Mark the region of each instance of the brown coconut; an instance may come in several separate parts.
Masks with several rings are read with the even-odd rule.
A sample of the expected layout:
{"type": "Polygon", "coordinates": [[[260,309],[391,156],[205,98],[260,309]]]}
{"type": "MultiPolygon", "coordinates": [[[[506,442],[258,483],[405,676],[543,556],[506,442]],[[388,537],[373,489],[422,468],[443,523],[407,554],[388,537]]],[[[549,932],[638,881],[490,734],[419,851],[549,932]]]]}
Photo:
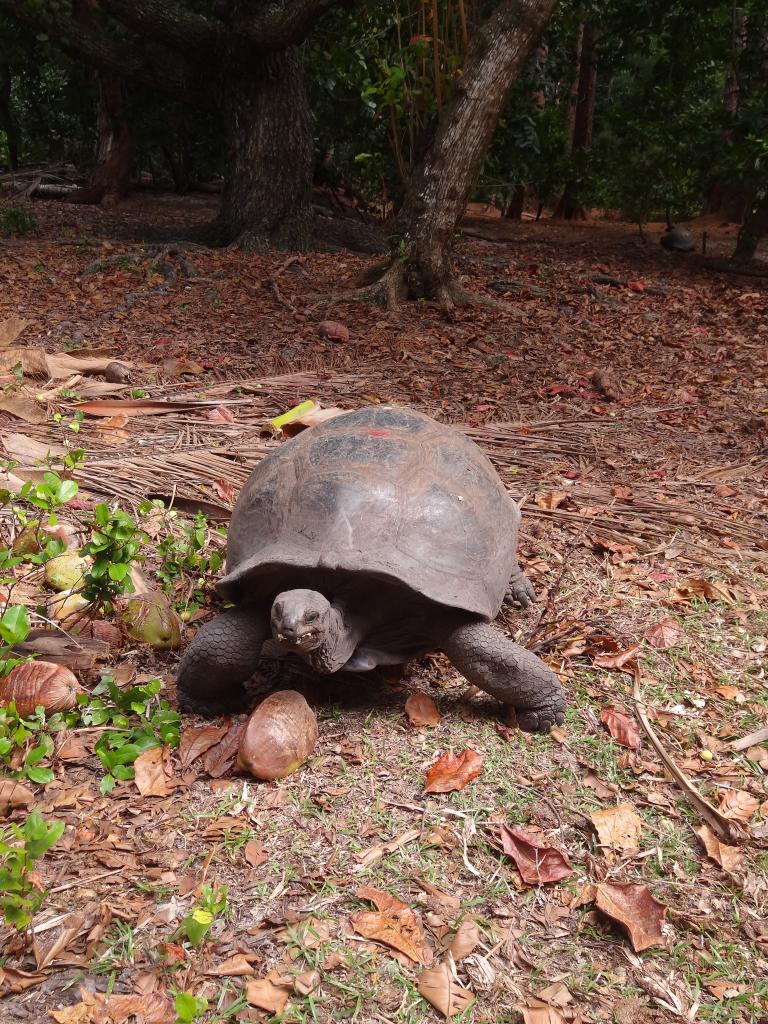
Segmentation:
{"type": "Polygon", "coordinates": [[[267,781],[283,778],[295,772],[307,759],[317,743],[318,729],[316,716],[302,695],[291,689],[270,694],[255,710],[248,721],[240,742],[237,764],[240,769],[247,771],[256,778],[267,781]]]}
{"type": "Polygon", "coordinates": [[[42,706],[48,714],[73,709],[77,703],[77,696],[84,692],[73,673],[64,666],[49,662],[34,660],[17,665],[8,675],[0,680],[0,703],[6,705],[13,701],[20,718],[29,718],[38,706],[42,706]]]}

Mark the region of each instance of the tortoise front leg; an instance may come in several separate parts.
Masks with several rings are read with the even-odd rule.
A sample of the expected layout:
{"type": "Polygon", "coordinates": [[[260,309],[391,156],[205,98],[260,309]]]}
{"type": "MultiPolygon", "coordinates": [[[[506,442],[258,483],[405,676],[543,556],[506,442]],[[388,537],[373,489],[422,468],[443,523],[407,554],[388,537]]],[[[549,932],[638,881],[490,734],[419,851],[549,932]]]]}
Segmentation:
{"type": "Polygon", "coordinates": [[[518,723],[524,732],[547,732],[554,725],[564,721],[565,699],[558,678],[537,656],[512,641],[496,628],[483,622],[474,622],[457,627],[442,644],[442,649],[457,669],[473,684],[516,709],[518,723]]]}
{"type": "Polygon", "coordinates": [[[177,680],[177,695],[180,709],[209,717],[246,710],[249,702],[244,684],[252,677],[257,670],[263,644],[269,632],[268,608],[250,605],[228,610],[203,626],[185,652],[180,664],[177,680]]]}

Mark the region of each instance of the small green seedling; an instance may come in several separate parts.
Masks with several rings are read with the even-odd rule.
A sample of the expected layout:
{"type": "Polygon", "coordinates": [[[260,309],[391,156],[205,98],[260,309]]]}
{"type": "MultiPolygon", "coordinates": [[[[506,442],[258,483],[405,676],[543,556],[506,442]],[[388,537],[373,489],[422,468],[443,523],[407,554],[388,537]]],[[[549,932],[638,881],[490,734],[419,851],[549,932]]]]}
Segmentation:
{"type": "Polygon", "coordinates": [[[6,923],[19,929],[26,928],[43,902],[44,891],[32,873],[35,862],[45,854],[60,838],[65,828],[64,821],[46,821],[34,810],[23,825],[12,823],[0,832],[0,903],[6,923]]]}
{"type": "Polygon", "coordinates": [[[199,946],[206,936],[215,920],[216,916],[226,912],[228,900],[228,886],[222,886],[216,889],[206,883],[203,887],[198,904],[182,921],[175,935],[176,938],[185,938],[195,947],[199,946]]]}
{"type": "Polygon", "coordinates": [[[83,597],[94,603],[104,604],[127,592],[133,592],[134,588],[130,576],[131,565],[138,558],[145,536],[130,516],[116,507],[111,508],[103,503],[96,506],[90,541],[81,549],[81,554],[93,558],[92,566],[84,573],[83,597]]]}
{"type": "Polygon", "coordinates": [[[176,1024],[189,1024],[201,1018],[208,1008],[208,1000],[201,996],[196,996],[187,992],[181,992],[176,994],[175,999],[175,1009],[177,1017],[176,1024]]]}
{"type": "Polygon", "coordinates": [[[111,726],[99,737],[94,749],[106,773],[100,784],[101,793],[111,792],[117,781],[127,781],[134,778],[133,763],[141,753],[158,746],[166,745],[176,747],[179,741],[180,716],[158,697],[163,685],[159,679],[152,680],[145,684],[127,689],[119,689],[110,675],[105,675],[93,691],[93,698],[86,694],[79,698],[81,719],[85,726],[111,726]]]}

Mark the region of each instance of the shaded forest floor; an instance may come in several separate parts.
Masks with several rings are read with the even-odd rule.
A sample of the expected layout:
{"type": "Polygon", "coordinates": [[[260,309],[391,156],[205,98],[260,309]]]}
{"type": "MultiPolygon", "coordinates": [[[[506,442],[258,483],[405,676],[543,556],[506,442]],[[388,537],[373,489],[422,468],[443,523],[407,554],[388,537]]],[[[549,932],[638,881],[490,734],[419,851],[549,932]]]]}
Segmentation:
{"type": "MultiPolygon", "coordinates": [[[[674,258],[624,224],[555,225],[473,220],[457,250],[457,267],[470,286],[502,297],[506,311],[459,311],[451,323],[426,304],[410,304],[395,313],[323,298],[354,285],[368,261],[347,253],[257,256],[140,241],[148,220],[169,239],[208,216],[205,202],[143,199],[111,212],[37,203],[35,233],[0,245],[0,321],[17,316],[29,322],[14,346],[54,354],[106,354],[132,365],[129,384],[107,386],[100,376],[57,377],[5,357],[4,395],[24,386],[39,408],[35,423],[0,411],[0,436],[20,476],[33,476],[39,451],[84,448],[79,516],[97,500],[118,499],[129,513],[150,495],[173,498],[180,519],[154,526],[143,571],[151,581],[164,569],[156,547],[199,507],[210,515],[207,543],[216,548],[232,499],[254,461],[279,442],[262,429],[266,421],[306,398],[346,408],[381,402],[405,403],[463,427],[487,452],[524,510],[520,560],[540,595],[532,610],[502,613],[512,635],[537,649],[562,678],[570,699],[567,725],[550,737],[526,737],[498,720],[495,705],[472,692],[442,658],[423,659],[402,676],[322,683],[299,679],[320,719],[320,742],[306,767],[282,782],[265,786],[234,774],[224,748],[192,761],[199,720],[182,720],[182,749],[168,752],[161,796],[140,796],[133,781],[100,795],[94,732],[58,740],[54,782],[38,787],[36,807],[68,825],[63,837],[37,868],[48,893],[35,925],[61,946],[39,960],[10,932],[3,935],[0,1013],[5,1021],[174,1021],[166,994],[182,990],[208,999],[208,1021],[271,1019],[257,1001],[288,997],[280,1021],[432,1021],[439,1016],[416,991],[422,966],[354,930],[349,918],[370,905],[360,887],[386,891],[417,912],[423,943],[476,1002],[458,1019],[486,1022],[760,1021],[768,1017],[768,745],[736,751],[730,743],[767,725],[768,565],[768,282],[704,270],[695,258],[674,258]],[[632,693],[636,680],[661,744],[708,800],[743,828],[743,839],[722,851],[641,730],[639,749],[611,737],[600,712],[617,707],[637,726],[632,693]],[[660,943],[642,951],[597,908],[593,886],[627,882],[644,885],[667,910],[660,943]],[[494,843],[499,820],[568,855],[573,874],[556,884],[531,885],[494,843]],[[209,405],[155,416],[75,417],[73,400],[105,397],[205,400],[209,405]],[[424,795],[424,773],[442,751],[479,752],[484,770],[460,793],[424,795]],[[229,885],[228,907],[196,950],[172,938],[205,883],[229,885]],[[416,689],[431,695],[443,716],[435,727],[417,729],[404,717],[405,700],[416,689]],[[347,325],[346,342],[318,337],[318,323],[330,319],[347,325]],[[444,955],[463,919],[455,962],[444,955]],[[274,968],[273,985],[253,986],[274,968]]],[[[122,685],[161,677],[173,704],[178,655],[117,644],[104,661],[122,685]]],[[[166,585],[188,619],[184,644],[211,608],[211,584],[182,571],[166,585]]],[[[708,224],[711,253],[729,253],[733,237],[708,224]]],[[[34,573],[25,583],[31,607],[40,598],[34,573]]],[[[8,508],[0,526],[13,532],[8,508]]]]}

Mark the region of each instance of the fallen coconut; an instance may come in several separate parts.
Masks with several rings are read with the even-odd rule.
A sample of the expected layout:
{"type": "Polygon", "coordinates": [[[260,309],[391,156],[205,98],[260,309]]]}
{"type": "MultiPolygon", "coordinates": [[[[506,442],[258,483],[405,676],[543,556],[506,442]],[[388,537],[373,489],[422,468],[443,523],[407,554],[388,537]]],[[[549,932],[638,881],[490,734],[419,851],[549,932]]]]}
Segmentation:
{"type": "Polygon", "coordinates": [[[20,717],[29,718],[38,706],[42,706],[48,714],[73,709],[77,703],[77,696],[84,691],[71,671],[62,665],[44,661],[34,660],[17,665],[6,677],[0,679],[0,703],[6,705],[13,701],[20,717]]]}
{"type": "Polygon", "coordinates": [[[57,591],[78,591],[84,586],[84,576],[91,564],[90,559],[84,558],[75,553],[68,552],[64,554],[53,557],[46,562],[44,568],[44,578],[48,586],[57,591]]]}
{"type": "Polygon", "coordinates": [[[123,627],[130,637],[141,642],[146,643],[159,650],[166,650],[178,648],[181,642],[181,620],[164,594],[158,591],[148,591],[144,593],[123,598],[120,603],[119,617],[123,627]]]}
{"type": "Polygon", "coordinates": [[[72,624],[84,618],[86,610],[91,608],[91,603],[77,591],[63,591],[50,598],[47,608],[50,619],[63,623],[67,629],[72,624]]]}
{"type": "Polygon", "coordinates": [[[237,761],[238,767],[259,779],[269,781],[285,777],[296,771],[309,757],[318,739],[318,729],[316,716],[302,695],[292,690],[283,690],[270,695],[255,709],[247,723],[241,739],[237,761]]]}

